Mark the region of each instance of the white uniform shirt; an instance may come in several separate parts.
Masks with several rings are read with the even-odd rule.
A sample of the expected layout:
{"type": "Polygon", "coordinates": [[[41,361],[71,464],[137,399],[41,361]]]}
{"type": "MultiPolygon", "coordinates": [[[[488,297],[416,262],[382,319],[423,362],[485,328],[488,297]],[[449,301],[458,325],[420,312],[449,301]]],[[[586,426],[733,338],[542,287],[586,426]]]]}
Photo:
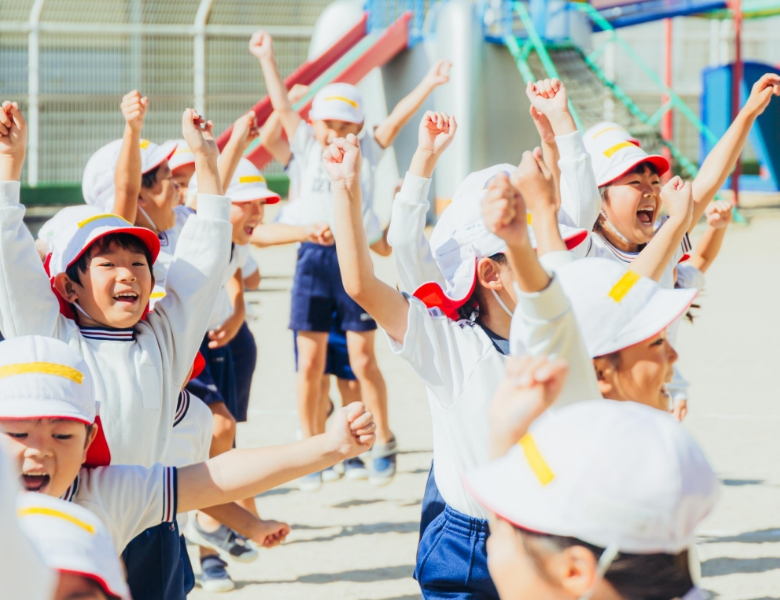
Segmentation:
{"type": "Polygon", "coordinates": [[[161,523],[173,522],[176,514],[177,498],[177,481],[176,468],[155,464],[151,468],[129,465],[114,465],[92,469],[82,468],[73,483],[61,498],[66,501],[73,502],[91,511],[101,520],[113,538],[117,554],[121,554],[129,542],[142,532],[161,523]]]}
{"type": "Polygon", "coordinates": [[[164,289],[168,269],[172,263],[177,243],[182,230],[185,224],[190,217],[196,214],[194,210],[184,205],[178,205],[174,208],[175,218],[175,224],[172,228],[159,233],[158,238],[160,241],[160,253],[154,266],[155,284],[164,289]]]}
{"type": "Polygon", "coordinates": [[[181,387],[186,379],[206,332],[229,259],[232,230],[229,220],[230,199],[224,197],[200,194],[198,198],[198,213],[188,220],[179,237],[175,257],[167,276],[166,287],[167,295],[156,304],[155,310],[131,329],[79,328],[76,322],[61,315],[58,302],[36,251],[33,240],[23,223],[25,208],[19,204],[19,182],[0,182],[0,278],[4,283],[0,288],[0,329],[7,338],[29,335],[41,335],[65,341],[83,357],[92,374],[95,398],[101,405],[101,419],[113,464],[138,464],[149,467],[165,459],[181,387]]]}
{"type": "Polygon", "coordinates": [[[229,263],[224,275],[224,281],[219,293],[212,315],[209,322],[209,330],[218,328],[233,314],[234,308],[231,302],[230,297],[224,284],[233,277],[238,269],[243,269],[250,255],[250,244],[244,245],[233,245],[232,251],[229,263]]]}

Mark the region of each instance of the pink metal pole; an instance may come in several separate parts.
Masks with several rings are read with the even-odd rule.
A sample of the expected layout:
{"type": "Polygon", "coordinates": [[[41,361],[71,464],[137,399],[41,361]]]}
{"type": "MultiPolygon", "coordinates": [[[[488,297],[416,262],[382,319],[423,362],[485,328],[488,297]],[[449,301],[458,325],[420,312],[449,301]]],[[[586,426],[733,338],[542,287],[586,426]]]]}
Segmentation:
{"type": "MultiPolygon", "coordinates": [[[[668,89],[672,89],[673,77],[672,71],[673,67],[673,22],[670,17],[665,20],[665,58],[664,83],[668,89]]],[[[661,134],[663,139],[670,142],[673,141],[673,112],[670,108],[664,115],[661,124],[661,134]]],[[[672,157],[670,149],[664,146],[663,151],[664,157],[671,162],[672,157]]],[[[670,97],[664,93],[661,98],[662,106],[670,101],[670,97]]],[[[667,179],[671,177],[671,171],[666,176],[667,179]]]]}

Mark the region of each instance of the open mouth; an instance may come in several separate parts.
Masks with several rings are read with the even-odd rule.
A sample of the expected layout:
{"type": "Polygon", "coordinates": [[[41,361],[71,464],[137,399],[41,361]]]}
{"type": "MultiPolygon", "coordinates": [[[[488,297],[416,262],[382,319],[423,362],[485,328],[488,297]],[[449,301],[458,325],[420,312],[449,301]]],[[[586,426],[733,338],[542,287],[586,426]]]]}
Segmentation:
{"type": "Polygon", "coordinates": [[[666,386],[662,386],[660,391],[661,395],[667,398],[670,398],[670,394],[667,389],[666,386]]]}
{"type": "Polygon", "coordinates": [[[21,477],[22,484],[25,489],[30,492],[40,492],[47,487],[50,481],[50,476],[45,473],[23,473],[21,477]]]}
{"type": "Polygon", "coordinates": [[[642,225],[652,225],[654,222],[654,213],[655,211],[653,207],[646,207],[640,208],[637,212],[637,218],[642,225]]]}
{"type": "Polygon", "coordinates": [[[247,236],[251,236],[253,232],[255,227],[253,226],[245,226],[244,229],[244,231],[247,236]]]}
{"type": "Polygon", "coordinates": [[[132,304],[138,301],[138,295],[134,292],[123,292],[115,295],[113,298],[115,301],[120,302],[132,304]]]}

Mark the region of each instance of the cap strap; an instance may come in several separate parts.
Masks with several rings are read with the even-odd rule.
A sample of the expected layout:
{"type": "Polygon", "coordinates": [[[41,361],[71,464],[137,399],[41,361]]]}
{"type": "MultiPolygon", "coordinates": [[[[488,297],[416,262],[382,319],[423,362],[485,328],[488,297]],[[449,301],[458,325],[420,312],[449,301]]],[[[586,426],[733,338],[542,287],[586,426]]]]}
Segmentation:
{"type": "Polygon", "coordinates": [[[78,384],[83,383],[83,374],[76,369],[68,366],[54,363],[44,362],[29,362],[27,363],[19,363],[7,365],[0,367],[0,379],[16,375],[31,374],[39,374],[59,376],[70,380],[78,384]]]}
{"type": "Polygon", "coordinates": [[[540,482],[543,487],[547,485],[555,478],[554,474],[549,467],[537,447],[534,439],[531,434],[526,434],[518,443],[523,450],[530,467],[540,482]]]}
{"type": "Polygon", "coordinates": [[[39,515],[48,516],[61,519],[69,522],[83,529],[91,534],[95,534],[95,528],[94,526],[64,512],[54,509],[43,507],[30,507],[19,509],[17,512],[18,517],[21,517],[39,515]]]}

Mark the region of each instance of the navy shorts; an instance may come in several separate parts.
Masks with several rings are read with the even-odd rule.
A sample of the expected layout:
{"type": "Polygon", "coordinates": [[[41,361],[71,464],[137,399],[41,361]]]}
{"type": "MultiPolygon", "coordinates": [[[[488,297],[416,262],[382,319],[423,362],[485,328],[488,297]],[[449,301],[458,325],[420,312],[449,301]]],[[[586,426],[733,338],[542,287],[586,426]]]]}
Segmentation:
{"type": "Polygon", "coordinates": [[[187,594],[194,588],[195,578],[183,538],[180,534],[177,524],[174,522],[161,524],[146,530],[131,541],[121,555],[126,567],[128,584],[133,598],[148,600],[186,600],[187,594]]]}
{"type": "MultiPolygon", "coordinates": [[[[349,356],[347,347],[346,332],[339,329],[334,325],[329,333],[326,360],[325,374],[330,375],[334,375],[340,379],[349,380],[353,381],[357,379],[351,367],[349,360],[349,356]]],[[[293,331],[296,372],[297,370],[298,362],[297,331],[293,331]]]]}
{"type": "Polygon", "coordinates": [[[471,517],[457,511],[446,504],[440,494],[431,468],[423,501],[421,524],[421,536],[414,575],[420,586],[424,600],[499,600],[499,596],[488,570],[486,542],[489,535],[489,526],[486,520],[471,517]]]}
{"type": "Polygon", "coordinates": [[[257,348],[255,340],[246,322],[244,322],[235,338],[228,344],[232,356],[234,371],[236,403],[236,409],[233,415],[238,423],[247,421],[248,409],[252,379],[256,367],[257,355],[257,348]]]}
{"type": "Polygon", "coordinates": [[[199,349],[205,360],[205,367],[199,376],[189,381],[186,386],[187,390],[201,399],[205,404],[209,405],[218,402],[223,402],[235,418],[237,407],[235,372],[230,345],[214,349],[208,347],[209,339],[207,335],[199,349]]]}
{"type": "Polygon", "coordinates": [[[335,246],[325,246],[307,242],[300,245],[292,290],[291,314],[289,328],[296,331],[329,332],[334,325],[339,329],[345,331],[372,331],[377,329],[376,322],[344,291],[335,246]]]}

